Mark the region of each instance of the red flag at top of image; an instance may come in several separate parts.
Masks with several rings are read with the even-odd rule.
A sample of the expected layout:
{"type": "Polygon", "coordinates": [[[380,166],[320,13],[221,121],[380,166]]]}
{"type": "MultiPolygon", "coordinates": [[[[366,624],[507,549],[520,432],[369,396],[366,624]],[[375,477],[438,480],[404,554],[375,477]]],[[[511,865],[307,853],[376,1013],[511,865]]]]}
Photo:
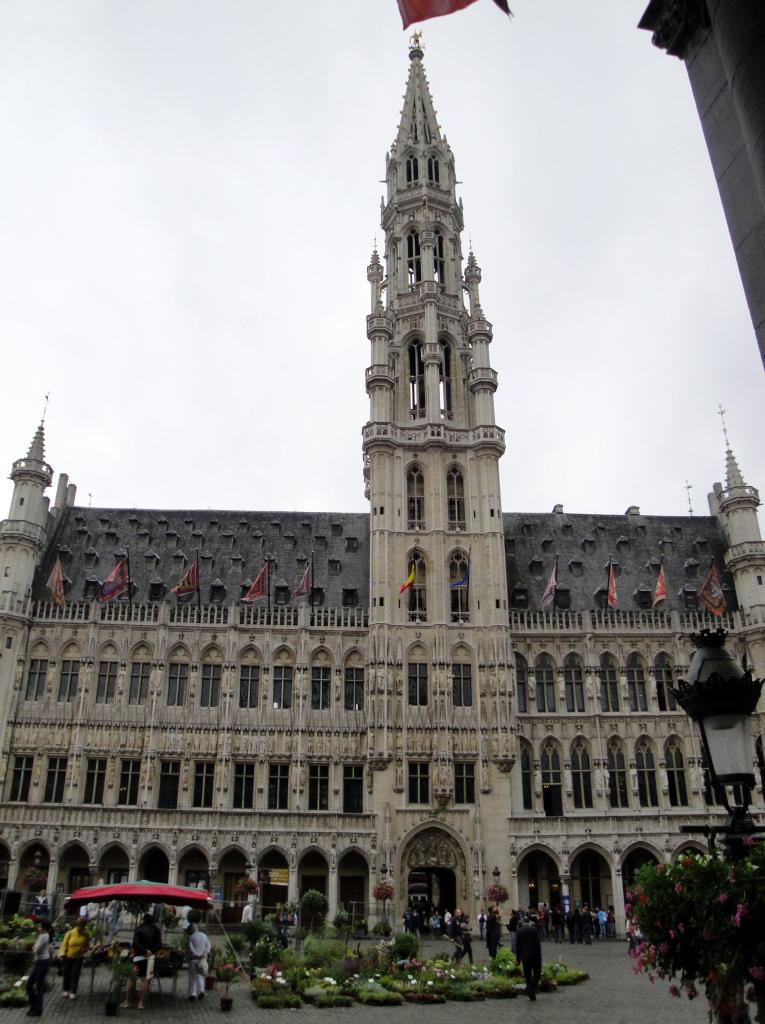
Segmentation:
{"type": "MultiPolygon", "coordinates": [[[[476,1],[474,0],[398,0],[398,3],[404,30],[414,23],[450,14],[463,9],[476,1]]],[[[512,16],[506,0],[494,0],[495,4],[507,15],[512,16]]]]}
{"type": "Polygon", "coordinates": [[[726,610],[726,603],[720,580],[713,561],[698,593],[698,599],[710,614],[720,617],[726,610]]]}
{"type": "Polygon", "coordinates": [[[57,606],[63,607],[65,603],[64,584],[60,559],[58,556],[46,584],[46,588],[57,606]]]}
{"type": "Polygon", "coordinates": [[[198,590],[199,586],[199,572],[196,558],[191,564],[189,568],[178,583],[169,591],[174,594],[177,600],[182,603],[192,599],[198,590]]]}
{"type": "Polygon", "coordinates": [[[115,566],[111,573],[100,585],[99,600],[102,602],[106,602],[119,596],[128,590],[129,584],[127,565],[126,559],[121,559],[115,566]]]}
{"type": "Polygon", "coordinates": [[[652,601],[652,609],[654,609],[661,603],[666,600],[668,595],[667,592],[666,582],[663,563],[660,568],[652,601]]]}
{"type": "Polygon", "coordinates": [[[610,559],[608,573],[607,600],[608,607],[613,608],[616,606],[617,602],[616,577],[613,563],[610,559]]]}
{"type": "Polygon", "coordinates": [[[250,603],[262,599],[266,597],[267,577],[267,563],[265,563],[250,587],[247,593],[241,600],[245,603],[250,603]]]}
{"type": "Polygon", "coordinates": [[[305,570],[295,590],[292,595],[293,599],[309,594],[311,586],[310,577],[310,561],[306,566],[305,570]]]}

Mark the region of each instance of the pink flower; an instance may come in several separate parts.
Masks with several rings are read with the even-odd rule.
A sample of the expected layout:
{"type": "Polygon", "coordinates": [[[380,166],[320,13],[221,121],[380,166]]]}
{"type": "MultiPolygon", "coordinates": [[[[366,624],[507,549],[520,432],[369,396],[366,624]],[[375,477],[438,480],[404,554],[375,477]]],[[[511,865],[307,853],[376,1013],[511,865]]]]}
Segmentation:
{"type": "Polygon", "coordinates": [[[658,874],[660,874],[664,873],[665,868],[665,864],[659,864],[656,869],[658,874]]]}
{"type": "Polygon", "coordinates": [[[736,927],[741,927],[741,921],[748,911],[746,904],[738,904],[736,912],[731,918],[731,923],[736,927]]]}
{"type": "Polygon", "coordinates": [[[631,913],[632,909],[632,904],[630,903],[626,903],[625,906],[625,913],[629,915],[631,913]]]}
{"type": "Polygon", "coordinates": [[[728,893],[720,893],[718,897],[718,899],[719,903],[723,904],[727,901],[728,897],[728,893]]]}
{"type": "Polygon", "coordinates": [[[677,883],[676,883],[674,887],[674,891],[679,894],[683,891],[683,885],[679,882],[677,883]]]}
{"type": "Polygon", "coordinates": [[[754,840],[752,836],[745,836],[742,840],[742,845],[749,847],[753,847],[754,840]]]}
{"type": "Polygon", "coordinates": [[[765,980],[765,967],[761,966],[755,966],[748,969],[750,974],[755,980],[760,981],[765,980]]]}
{"type": "Polygon", "coordinates": [[[672,997],[679,998],[681,994],[680,990],[677,985],[673,984],[669,986],[669,991],[672,997]]]}

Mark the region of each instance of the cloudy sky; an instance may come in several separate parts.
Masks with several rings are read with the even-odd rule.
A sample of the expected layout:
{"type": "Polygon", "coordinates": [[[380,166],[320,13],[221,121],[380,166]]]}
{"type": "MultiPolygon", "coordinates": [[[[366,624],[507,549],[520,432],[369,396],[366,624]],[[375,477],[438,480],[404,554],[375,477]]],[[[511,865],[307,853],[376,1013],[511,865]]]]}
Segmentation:
{"type": "MultiPolygon", "coordinates": [[[[348,511],[364,509],[360,429],[367,417],[366,268],[379,224],[385,153],[394,138],[408,66],[408,44],[394,0],[4,0],[0,8],[0,321],[1,354],[0,469],[25,453],[49,390],[47,459],[78,484],[78,503],[106,506],[348,511]]],[[[646,0],[514,0],[512,22],[486,0],[462,13],[424,24],[425,64],[439,117],[455,155],[468,234],[483,270],[482,305],[495,330],[491,356],[500,376],[496,417],[509,433],[503,468],[503,508],[509,510],[620,513],[634,503],[645,513],[680,514],[687,510],[686,478],[697,514],[706,513],[706,493],[722,473],[724,445],[716,406],[725,405],[731,439],[747,480],[765,489],[761,428],[764,375],[684,66],[656,49],[636,27],[646,0]]],[[[0,518],[8,506],[11,484],[0,486],[0,518]]]]}

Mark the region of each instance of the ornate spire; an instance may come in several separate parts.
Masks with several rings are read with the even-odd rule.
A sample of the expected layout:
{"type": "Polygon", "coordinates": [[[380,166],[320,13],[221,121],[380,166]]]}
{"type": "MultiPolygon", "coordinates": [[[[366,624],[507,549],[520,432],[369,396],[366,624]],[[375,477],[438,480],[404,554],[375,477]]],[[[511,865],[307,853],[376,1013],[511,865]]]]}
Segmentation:
{"type": "Polygon", "coordinates": [[[737,461],[730,447],[726,449],[726,490],[730,491],[735,488],[746,487],[745,482],[738,466],[737,461]]]}
{"type": "Polygon", "coordinates": [[[36,431],[29,448],[26,458],[32,460],[42,463],[44,462],[44,425],[42,421],[36,431]]]}
{"type": "Polygon", "coordinates": [[[442,138],[422,61],[423,51],[420,44],[421,40],[420,33],[415,33],[411,38],[409,56],[411,62],[399,127],[396,140],[399,145],[429,145],[434,142],[441,142],[442,138]]]}

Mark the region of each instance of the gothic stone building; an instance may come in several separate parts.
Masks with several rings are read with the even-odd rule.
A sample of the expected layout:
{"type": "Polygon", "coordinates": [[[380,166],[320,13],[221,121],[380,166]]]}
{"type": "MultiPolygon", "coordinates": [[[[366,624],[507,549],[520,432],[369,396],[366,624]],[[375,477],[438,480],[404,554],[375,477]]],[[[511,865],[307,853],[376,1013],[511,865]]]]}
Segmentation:
{"type": "MultiPolygon", "coordinates": [[[[371,892],[382,879],[394,883],[396,915],[411,897],[477,913],[496,872],[515,906],[562,898],[614,906],[621,925],[625,882],[645,859],[665,860],[689,844],[679,826],[724,820],[703,766],[699,742],[668,688],[688,668],[691,633],[714,623],[697,607],[697,590],[712,558],[723,573],[731,647],[762,674],[765,667],[765,551],[757,521],[758,496],[727,451],[725,486],[714,484],[708,517],[650,517],[634,506],[619,516],[503,512],[498,473],[506,439],[493,414],[497,377],[489,358],[492,330],[479,302],[480,270],[471,252],[463,265],[454,157],[436,119],[418,45],[414,42],[399,131],[387,157],[384,264],[374,252],[369,267],[371,360],[365,376],[371,414],[362,434],[368,514],[298,514],[77,507],[73,487],[62,474],[52,508],[44,495],[52,480],[40,427],[26,456],[14,463],[12,508],[0,528],[0,860],[7,885],[25,892],[33,872],[47,871],[49,888],[67,891],[92,878],[209,882],[227,917],[238,915],[233,886],[247,873],[260,878],[263,910],[296,898],[309,886],[326,891],[332,911],[341,903],[373,919],[380,910],[371,892]],[[99,581],[130,551],[133,600],[96,601],[99,581]],[[203,602],[179,605],[169,592],[199,550],[203,602]],[[267,556],[272,568],[272,606],[240,601],[267,556]],[[51,604],[44,585],[58,554],[66,579],[66,606],[51,604]],[[313,605],[290,595],[312,552],[315,564],[313,605]],[[556,555],[560,580],[553,608],[537,610],[556,555]],[[654,612],[651,601],[662,557],[670,588],[669,599],[654,612]],[[614,557],[619,606],[605,607],[606,572],[614,557]],[[398,592],[412,564],[413,586],[398,592]]],[[[757,716],[752,757],[762,780],[762,715],[757,716]]]]}

